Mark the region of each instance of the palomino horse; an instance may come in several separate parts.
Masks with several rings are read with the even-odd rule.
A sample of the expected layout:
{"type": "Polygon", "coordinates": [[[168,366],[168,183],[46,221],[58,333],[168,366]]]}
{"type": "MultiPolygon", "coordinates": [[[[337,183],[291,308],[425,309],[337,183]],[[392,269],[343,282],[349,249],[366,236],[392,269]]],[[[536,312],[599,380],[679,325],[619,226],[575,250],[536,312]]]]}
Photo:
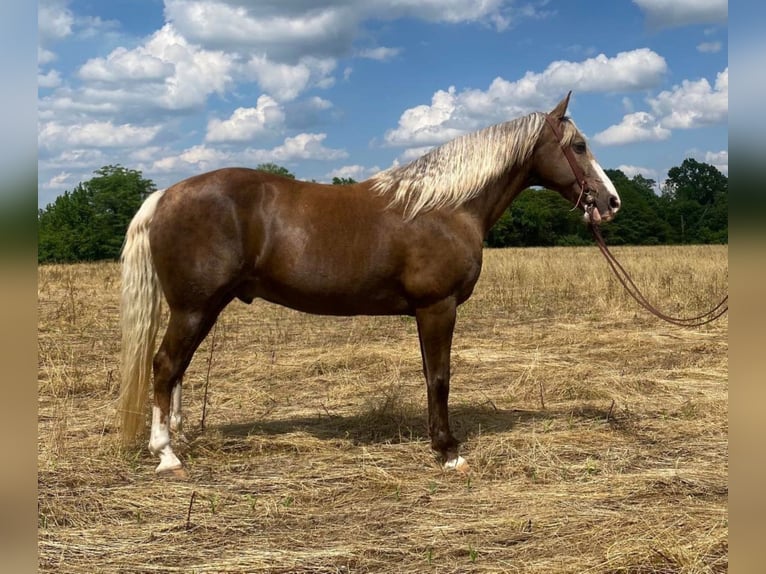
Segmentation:
{"type": "Polygon", "coordinates": [[[431,445],[448,469],[467,469],[450,428],[448,414],[451,344],[458,306],[469,298],[481,271],[483,238],[520,192],[533,184],[553,189],[584,210],[585,221],[609,221],[621,205],[618,194],[586,145],[585,139],[566,114],[569,95],[550,114],[535,113],[460,137],[437,148],[406,166],[390,168],[359,184],[338,186],[304,182],[245,168],[222,169],[192,177],[149,196],[131,222],[123,251],[121,431],[125,441],[132,441],[141,433],[152,370],[154,395],[149,450],[160,458],[156,472],[180,470],[183,466],[171,448],[171,433],[181,428],[181,379],[194,353],[226,305],[236,298],[248,303],[259,298],[305,312],[330,315],[410,315],[416,318],[428,399],[428,421],[431,445]],[[158,353],[152,357],[163,293],[171,313],[158,353]]]}

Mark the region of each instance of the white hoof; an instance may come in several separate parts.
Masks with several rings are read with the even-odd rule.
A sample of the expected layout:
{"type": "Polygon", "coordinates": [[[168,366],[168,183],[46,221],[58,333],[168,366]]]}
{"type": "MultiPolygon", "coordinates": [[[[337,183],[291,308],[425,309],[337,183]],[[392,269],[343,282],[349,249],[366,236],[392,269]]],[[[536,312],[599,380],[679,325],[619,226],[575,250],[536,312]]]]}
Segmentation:
{"type": "Polygon", "coordinates": [[[180,461],[170,448],[168,445],[160,451],[160,464],[155,468],[155,473],[162,473],[181,470],[184,467],[180,461]]]}
{"type": "Polygon", "coordinates": [[[466,472],[469,470],[469,466],[463,457],[459,456],[459,455],[454,458],[446,461],[443,466],[444,470],[450,471],[454,470],[460,472],[466,472]]]}

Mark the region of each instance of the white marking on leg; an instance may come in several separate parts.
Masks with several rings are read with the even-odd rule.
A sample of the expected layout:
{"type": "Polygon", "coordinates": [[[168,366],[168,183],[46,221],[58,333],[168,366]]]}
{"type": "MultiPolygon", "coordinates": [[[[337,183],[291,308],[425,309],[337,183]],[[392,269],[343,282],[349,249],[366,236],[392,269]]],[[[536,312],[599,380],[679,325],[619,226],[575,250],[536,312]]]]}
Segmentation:
{"type": "Polygon", "coordinates": [[[454,458],[446,461],[443,466],[445,470],[455,470],[463,472],[468,470],[468,465],[464,458],[458,455],[454,458]]]}
{"type": "Polygon", "coordinates": [[[159,455],[160,459],[160,463],[154,471],[158,473],[182,468],[182,464],[172,450],[170,443],[170,437],[167,422],[162,422],[161,412],[158,406],[154,405],[153,410],[151,433],[149,445],[149,450],[155,455],[159,455]]]}
{"type": "Polygon", "coordinates": [[[171,396],[170,419],[170,430],[174,433],[180,433],[182,430],[183,417],[182,410],[182,386],[180,382],[173,387],[171,396]]]}

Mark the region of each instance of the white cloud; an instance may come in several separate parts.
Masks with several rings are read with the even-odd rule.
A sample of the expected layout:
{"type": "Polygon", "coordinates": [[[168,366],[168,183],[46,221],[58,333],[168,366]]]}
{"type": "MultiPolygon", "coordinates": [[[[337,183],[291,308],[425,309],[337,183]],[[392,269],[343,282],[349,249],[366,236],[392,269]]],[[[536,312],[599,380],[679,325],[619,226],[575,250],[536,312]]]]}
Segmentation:
{"type": "Polygon", "coordinates": [[[42,1],[38,7],[38,35],[41,40],[61,39],[71,35],[74,22],[74,17],[71,11],[65,6],[65,2],[61,1],[42,1]]]}
{"type": "Polygon", "coordinates": [[[407,148],[403,153],[399,155],[398,160],[402,162],[407,163],[419,158],[424,155],[434,147],[432,146],[422,146],[416,147],[407,148]]]}
{"type": "Polygon", "coordinates": [[[302,133],[295,136],[285,138],[284,143],[270,150],[247,150],[245,153],[257,162],[288,162],[294,160],[336,160],[348,157],[348,153],[344,150],[325,147],[322,143],[327,137],[325,133],[302,133]]]}
{"type": "Polygon", "coordinates": [[[96,58],[88,60],[80,69],[78,73],[80,78],[87,81],[108,82],[121,82],[134,80],[143,81],[160,81],[172,76],[175,69],[174,63],[160,58],[148,52],[146,48],[140,48],[132,50],[128,50],[122,47],[118,47],[105,58],[96,58]]]}
{"type": "Polygon", "coordinates": [[[227,151],[204,145],[193,146],[177,154],[171,154],[152,163],[148,171],[181,174],[198,173],[232,165],[254,165],[268,162],[287,163],[297,160],[335,160],[347,158],[348,154],[345,150],[329,148],[322,145],[327,135],[323,133],[302,133],[292,137],[287,137],[282,144],[271,149],[249,148],[239,151],[227,151]]]}
{"type": "Polygon", "coordinates": [[[359,57],[381,61],[386,61],[394,58],[401,53],[401,48],[382,47],[366,49],[359,51],[359,57]]]}
{"type": "Polygon", "coordinates": [[[644,90],[657,85],[667,70],[667,64],[663,58],[651,50],[644,48],[622,53],[610,58],[602,54],[580,62],[558,61],[552,63],[541,73],[528,72],[519,80],[512,82],[499,77],[492,82],[487,90],[469,89],[458,93],[453,86],[446,91],[440,90],[433,95],[431,105],[422,105],[406,110],[400,118],[398,127],[387,132],[384,139],[388,145],[422,146],[442,143],[461,134],[490,124],[508,120],[538,110],[548,109],[569,90],[588,92],[603,92],[644,90]]]}
{"type": "Polygon", "coordinates": [[[657,181],[658,174],[657,170],[647,167],[637,166],[622,164],[617,167],[617,169],[623,172],[628,178],[632,178],[638,175],[642,175],[643,177],[657,181]]]}
{"type": "Polygon", "coordinates": [[[41,187],[45,189],[62,190],[70,186],[74,187],[74,183],[72,179],[72,174],[69,172],[63,171],[54,175],[47,181],[43,183],[41,187]]]}
{"type": "Polygon", "coordinates": [[[291,101],[310,86],[316,86],[322,88],[328,88],[333,84],[334,80],[331,75],[336,65],[335,60],[324,58],[304,57],[296,64],[290,64],[275,62],[264,56],[256,55],[251,58],[245,67],[249,76],[257,80],[262,89],[280,101],[291,101]]]}
{"type": "MultiPolygon", "coordinates": [[[[459,23],[464,22],[482,22],[493,24],[497,30],[501,31],[507,28],[511,23],[513,16],[503,0],[374,0],[367,2],[359,0],[358,4],[376,15],[386,18],[409,17],[435,22],[459,23]]],[[[518,13],[527,17],[532,17],[538,15],[533,11],[528,10],[526,14],[518,13]]]]}
{"type": "Polygon", "coordinates": [[[269,56],[271,60],[290,63],[307,54],[336,57],[349,51],[354,38],[358,21],[357,11],[353,1],[337,5],[330,3],[306,5],[302,2],[277,4],[272,2],[252,3],[229,2],[212,0],[165,0],[165,16],[186,37],[195,42],[212,47],[239,46],[246,52],[269,56]]]}
{"type": "Polygon", "coordinates": [[[400,118],[398,127],[388,131],[385,135],[386,142],[391,145],[397,145],[434,144],[449,140],[462,134],[464,130],[458,127],[451,127],[447,124],[453,117],[457,109],[457,97],[455,87],[451,86],[447,92],[440,90],[433,95],[431,105],[421,105],[405,110],[400,118]]]}
{"type": "Polygon", "coordinates": [[[45,49],[38,45],[38,65],[44,65],[55,61],[57,57],[56,54],[49,50],[45,49]]]}
{"type": "Polygon", "coordinates": [[[51,70],[44,74],[38,73],[38,87],[43,88],[53,88],[58,87],[61,83],[61,77],[58,71],[54,70],[51,70]]]}
{"type": "Polygon", "coordinates": [[[626,52],[621,52],[611,59],[602,53],[581,62],[559,61],[551,63],[541,75],[532,75],[531,79],[540,87],[558,93],[567,89],[571,89],[582,92],[638,91],[657,86],[668,69],[664,58],[649,48],[641,48],[626,52]]]}
{"type": "Polygon", "coordinates": [[[647,112],[634,112],[624,116],[620,124],[614,125],[593,136],[593,141],[602,145],[619,145],[638,142],[653,141],[658,141],[666,139],[671,136],[671,131],[661,126],[657,119],[651,114],[647,112]]]}
{"type": "Polygon", "coordinates": [[[713,86],[704,78],[694,81],[685,80],[670,91],[662,91],[656,96],[647,99],[652,112],[637,112],[626,114],[620,124],[611,126],[593,137],[594,142],[604,145],[617,145],[645,141],[659,141],[670,137],[672,129],[690,129],[708,125],[725,123],[728,118],[728,67],[719,73],[713,86]]]}
{"type": "Polygon", "coordinates": [[[213,142],[241,142],[248,141],[271,130],[279,127],[284,123],[285,113],[281,106],[272,98],[267,95],[261,95],[258,99],[255,107],[246,108],[242,107],[236,109],[228,119],[222,120],[215,118],[208,121],[207,132],[204,141],[213,142]]]}
{"type": "Polygon", "coordinates": [[[187,109],[202,105],[211,93],[223,94],[228,86],[233,82],[234,57],[221,51],[210,51],[191,44],[170,25],[166,25],[151,36],[145,44],[131,50],[120,47],[116,49],[105,58],[95,58],[88,61],[80,68],[78,75],[87,83],[76,99],[80,101],[115,102],[121,105],[141,105],[173,110],[187,109]]]}
{"type": "Polygon", "coordinates": [[[367,179],[372,175],[380,171],[380,167],[376,166],[369,168],[359,165],[347,165],[333,170],[328,173],[325,178],[326,180],[331,181],[334,177],[343,178],[351,178],[357,181],[363,181],[367,179]]]}
{"type": "Polygon", "coordinates": [[[230,157],[227,153],[202,145],[198,145],[187,149],[176,155],[171,155],[155,161],[151,167],[151,171],[158,172],[178,172],[185,173],[194,172],[196,173],[208,171],[228,164],[230,157]]]}
{"type": "Polygon", "coordinates": [[[723,72],[719,73],[713,87],[705,78],[695,81],[684,80],[680,86],[676,86],[670,91],[663,91],[655,97],[648,100],[655,116],[660,117],[663,127],[685,129],[726,122],[728,117],[728,67],[723,72]]]}
{"type": "Polygon", "coordinates": [[[317,96],[313,96],[307,100],[308,107],[315,110],[325,110],[329,109],[333,107],[333,105],[330,101],[317,96]]]}
{"type": "Polygon", "coordinates": [[[725,24],[728,19],[728,0],[633,0],[646,15],[649,24],[655,27],[664,28],[677,27],[695,24],[725,24]]]}
{"type": "Polygon", "coordinates": [[[134,126],[130,124],[115,125],[110,121],[97,121],[82,124],[64,125],[54,122],[42,123],[38,136],[39,146],[51,149],[59,149],[67,147],[130,147],[144,145],[152,141],[159,131],[159,126],[144,127],[134,126]]]}
{"type": "Polygon", "coordinates": [[[722,47],[722,43],[719,41],[714,41],[712,42],[704,42],[699,44],[696,48],[698,52],[705,53],[717,53],[721,51],[722,47]]]}
{"type": "Polygon", "coordinates": [[[513,15],[505,0],[345,0],[341,2],[249,2],[217,0],[165,0],[165,16],[190,40],[209,46],[239,45],[251,52],[267,56],[275,61],[292,63],[307,54],[323,57],[339,58],[349,52],[358,32],[359,23],[370,18],[388,19],[412,18],[434,22],[481,22],[490,24],[499,30],[506,29],[514,17],[540,17],[540,12],[523,8],[513,15]]]}
{"type": "Polygon", "coordinates": [[[728,150],[720,150],[722,151],[715,152],[709,151],[704,154],[704,162],[714,166],[724,174],[728,176],[728,150]]]}

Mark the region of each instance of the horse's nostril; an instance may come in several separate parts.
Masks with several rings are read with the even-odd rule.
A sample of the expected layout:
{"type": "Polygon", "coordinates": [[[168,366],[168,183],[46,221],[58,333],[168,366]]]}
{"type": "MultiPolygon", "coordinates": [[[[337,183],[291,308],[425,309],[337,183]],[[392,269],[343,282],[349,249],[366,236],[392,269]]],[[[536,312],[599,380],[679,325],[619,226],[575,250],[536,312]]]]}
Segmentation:
{"type": "Polygon", "coordinates": [[[615,211],[620,208],[620,201],[618,197],[614,196],[610,196],[609,201],[609,205],[612,210],[615,211]]]}

